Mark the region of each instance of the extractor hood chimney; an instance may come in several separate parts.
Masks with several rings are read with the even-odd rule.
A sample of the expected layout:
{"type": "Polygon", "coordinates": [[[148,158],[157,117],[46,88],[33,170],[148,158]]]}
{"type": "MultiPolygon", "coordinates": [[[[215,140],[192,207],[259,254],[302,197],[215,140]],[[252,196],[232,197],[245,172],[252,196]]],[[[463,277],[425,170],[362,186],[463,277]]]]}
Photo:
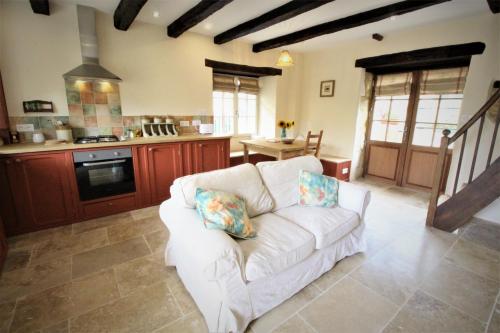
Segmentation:
{"type": "Polygon", "coordinates": [[[99,64],[97,36],[96,31],[96,16],[95,9],[87,6],[77,5],[77,11],[79,34],[82,58],[83,64],[62,75],[65,79],[84,80],[94,80],[117,81],[122,81],[119,77],[105,69],[99,64]]]}

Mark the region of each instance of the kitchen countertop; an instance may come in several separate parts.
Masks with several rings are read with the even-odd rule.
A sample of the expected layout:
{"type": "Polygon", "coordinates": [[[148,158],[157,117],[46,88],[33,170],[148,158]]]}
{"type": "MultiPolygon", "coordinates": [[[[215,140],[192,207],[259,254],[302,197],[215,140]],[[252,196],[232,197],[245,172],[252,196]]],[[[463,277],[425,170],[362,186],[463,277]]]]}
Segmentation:
{"type": "Polygon", "coordinates": [[[174,142],[197,141],[203,140],[224,139],[230,138],[230,135],[203,135],[198,134],[194,135],[180,135],[176,137],[171,136],[169,137],[144,137],[132,139],[125,141],[102,143],[76,144],[72,143],[61,143],[48,145],[44,144],[24,143],[0,146],[0,155],[6,155],[26,153],[32,153],[80,149],[95,148],[104,148],[122,146],[142,145],[174,142]]]}

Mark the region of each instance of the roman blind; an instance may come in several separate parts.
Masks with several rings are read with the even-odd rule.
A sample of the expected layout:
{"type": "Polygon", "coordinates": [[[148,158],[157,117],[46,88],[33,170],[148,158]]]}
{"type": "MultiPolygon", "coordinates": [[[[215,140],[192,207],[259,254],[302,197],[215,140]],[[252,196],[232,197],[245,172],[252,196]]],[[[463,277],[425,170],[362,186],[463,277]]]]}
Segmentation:
{"type": "Polygon", "coordinates": [[[379,75],[377,77],[375,91],[375,96],[394,96],[409,95],[411,88],[412,74],[410,71],[405,73],[379,75]]]}
{"type": "Polygon", "coordinates": [[[216,91],[234,92],[235,91],[237,86],[236,85],[235,77],[226,75],[213,74],[213,90],[216,91]]]}
{"type": "Polygon", "coordinates": [[[420,87],[420,93],[430,95],[434,94],[438,95],[443,94],[462,94],[465,86],[465,83],[468,72],[468,67],[457,67],[459,68],[454,68],[434,70],[426,70],[422,72],[420,87]]]}
{"type": "Polygon", "coordinates": [[[240,77],[229,75],[213,74],[213,91],[220,91],[233,92],[237,90],[239,92],[254,94],[258,94],[259,90],[259,83],[258,79],[254,78],[246,77],[240,77]]]}
{"type": "Polygon", "coordinates": [[[258,79],[254,78],[244,77],[239,77],[240,84],[239,87],[239,91],[241,92],[254,94],[258,94],[259,90],[259,84],[258,79]]]}

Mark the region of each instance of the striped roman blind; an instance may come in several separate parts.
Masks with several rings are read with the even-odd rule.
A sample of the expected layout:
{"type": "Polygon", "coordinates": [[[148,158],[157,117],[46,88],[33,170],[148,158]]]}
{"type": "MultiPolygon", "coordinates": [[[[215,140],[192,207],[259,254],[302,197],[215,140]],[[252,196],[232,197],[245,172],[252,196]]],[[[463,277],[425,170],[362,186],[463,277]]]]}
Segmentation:
{"type": "Polygon", "coordinates": [[[377,78],[375,90],[375,96],[394,96],[409,95],[411,88],[412,74],[410,71],[405,73],[389,74],[382,75],[378,75],[377,78]]]}
{"type": "Polygon", "coordinates": [[[234,76],[225,75],[213,74],[213,90],[216,91],[234,92],[236,90],[237,84],[236,86],[236,81],[234,76]]]}
{"type": "Polygon", "coordinates": [[[468,67],[459,67],[455,68],[432,70],[426,70],[422,72],[420,87],[420,93],[429,95],[436,94],[462,94],[465,86],[465,83],[468,72],[468,67]]]}
{"type": "Polygon", "coordinates": [[[258,94],[259,90],[259,82],[257,78],[246,77],[242,77],[229,75],[217,74],[213,74],[213,90],[216,91],[234,92],[235,91],[252,94],[258,94]]]}

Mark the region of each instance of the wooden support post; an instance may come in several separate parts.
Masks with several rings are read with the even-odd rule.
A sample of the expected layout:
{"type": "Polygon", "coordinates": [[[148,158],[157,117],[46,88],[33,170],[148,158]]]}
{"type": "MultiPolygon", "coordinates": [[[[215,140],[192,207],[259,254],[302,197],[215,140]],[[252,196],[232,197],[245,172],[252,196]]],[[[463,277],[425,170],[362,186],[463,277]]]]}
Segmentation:
{"type": "Polygon", "coordinates": [[[439,197],[440,193],[440,186],[442,181],[443,171],[445,160],[449,142],[449,138],[450,130],[446,129],[443,132],[443,136],[441,140],[440,148],[436,165],[433,182],[433,186],[431,192],[431,198],[430,196],[428,211],[426,223],[427,226],[433,226],[436,211],[439,197]]]}

